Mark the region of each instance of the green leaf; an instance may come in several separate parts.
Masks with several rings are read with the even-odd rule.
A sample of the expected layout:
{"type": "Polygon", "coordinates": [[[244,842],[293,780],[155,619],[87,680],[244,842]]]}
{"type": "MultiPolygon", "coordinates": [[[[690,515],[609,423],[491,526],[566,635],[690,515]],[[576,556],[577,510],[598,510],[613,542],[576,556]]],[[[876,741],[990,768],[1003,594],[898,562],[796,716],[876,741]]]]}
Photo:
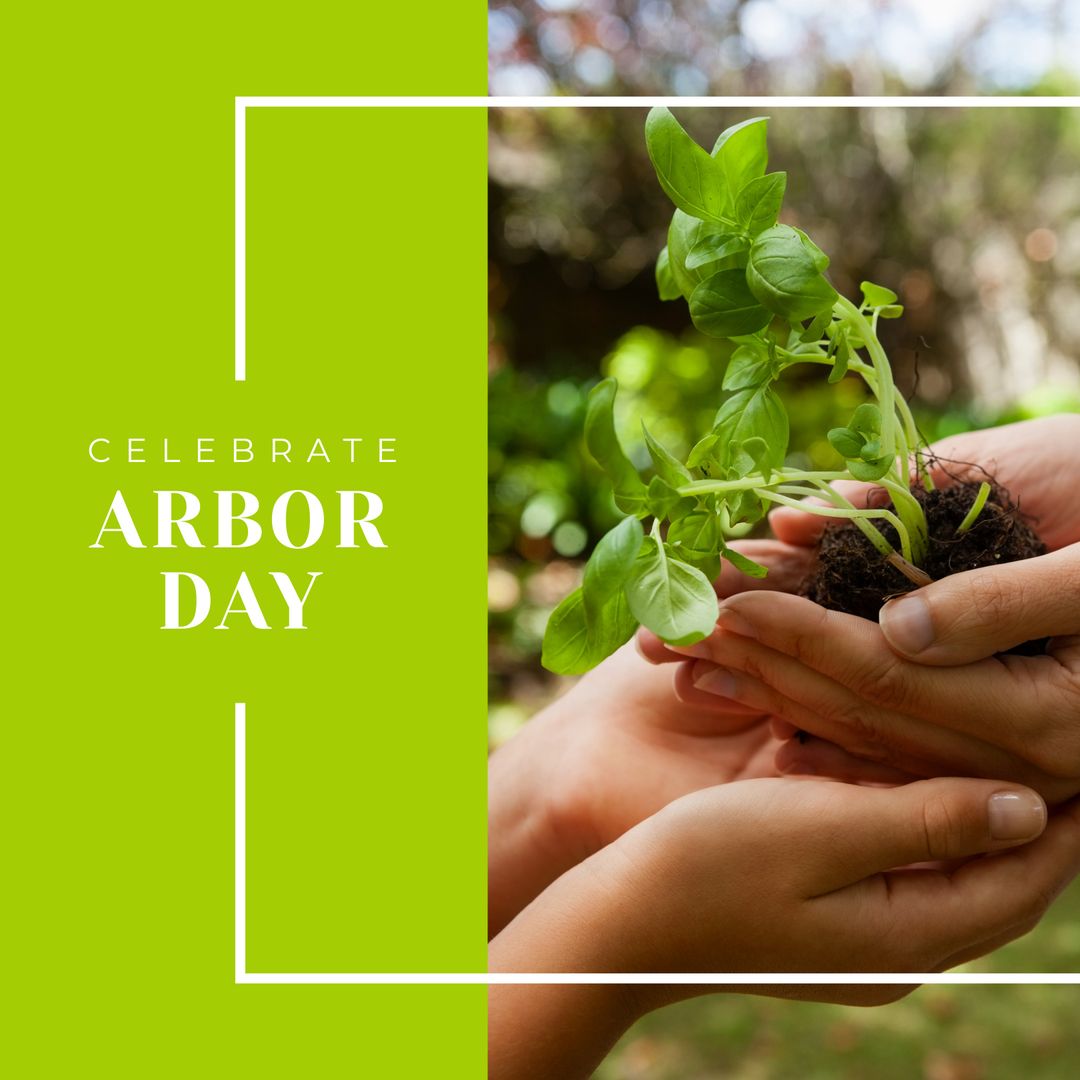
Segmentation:
{"type": "Polygon", "coordinates": [[[718,435],[710,433],[697,442],[691,450],[686,463],[687,467],[692,468],[699,467],[710,458],[714,449],[720,441],[718,435]]]}
{"type": "Polygon", "coordinates": [[[770,482],[772,469],[770,448],[763,438],[755,436],[747,439],[743,442],[740,452],[751,459],[753,468],[743,475],[747,475],[751,472],[756,470],[764,476],[766,482],[770,482]]]}
{"type": "Polygon", "coordinates": [[[648,503],[649,511],[658,519],[666,519],[685,497],[679,495],[678,491],[661,476],[656,475],[651,480],[647,490],[648,503]]]}
{"type": "Polygon", "coordinates": [[[860,450],[858,455],[861,460],[866,463],[873,463],[882,457],[881,451],[880,438],[876,437],[867,441],[860,450]]]}
{"type": "Polygon", "coordinates": [[[805,252],[816,269],[821,272],[827,269],[830,263],[829,257],[825,253],[802,229],[793,228],[799,239],[805,252]]]}
{"type": "Polygon", "coordinates": [[[769,507],[767,502],[751,490],[745,490],[728,497],[722,508],[722,525],[729,534],[734,535],[736,531],[745,534],[745,526],[752,525],[765,517],[769,507]],[[727,520],[723,521],[723,511],[727,512],[727,520]]]}
{"type": "Polygon", "coordinates": [[[765,347],[756,343],[740,346],[732,353],[723,379],[722,388],[726,390],[736,390],[760,386],[771,381],[774,375],[773,364],[765,347]]]}
{"type": "Polygon", "coordinates": [[[889,305],[882,307],[878,310],[879,317],[885,319],[893,319],[901,317],[904,310],[903,305],[889,305]]]}
{"type": "Polygon", "coordinates": [[[695,326],[704,333],[714,337],[725,338],[749,334],[761,329],[770,321],[771,315],[757,300],[748,287],[746,274],[740,269],[729,269],[714,273],[694,289],[690,299],[690,313],[695,326]]]}
{"type": "Polygon", "coordinates": [[[767,386],[741,390],[729,397],[718,411],[713,431],[718,437],[726,453],[756,437],[762,439],[768,448],[763,460],[774,468],[782,467],[787,451],[789,436],[789,423],[786,411],[779,396],[767,386]]]}
{"type": "Polygon", "coordinates": [[[748,182],[739,193],[735,202],[735,218],[753,236],[776,224],[777,217],[784,198],[787,175],[783,172],[778,172],[759,177],[748,182]]]}
{"type": "Polygon", "coordinates": [[[776,225],[758,235],[751,246],[746,276],[749,287],[756,299],[769,310],[793,322],[801,322],[831,308],[838,298],[837,292],[821,274],[820,259],[814,255],[814,246],[807,247],[801,234],[790,226],[776,225]]]}
{"type": "Polygon", "coordinates": [[[831,309],[824,309],[812,320],[806,330],[799,335],[799,341],[806,343],[818,342],[826,332],[832,320],[832,314],[831,309]]]}
{"type": "Polygon", "coordinates": [[[666,244],[656,259],[655,272],[656,281],[660,299],[665,301],[677,299],[682,295],[671,269],[669,250],[666,244]]]}
{"type": "Polygon", "coordinates": [[[727,194],[726,173],[711,156],[688,135],[666,107],[658,106],[649,111],[645,126],[646,146],[661,186],[673,203],[687,214],[700,219],[719,222],[723,220],[731,201],[727,194]]]}
{"type": "Polygon", "coordinates": [[[585,439],[589,451],[611,480],[616,504],[625,513],[641,516],[647,513],[645,485],[619,444],[614,425],[614,402],[617,386],[615,379],[609,378],[600,382],[589,394],[585,422],[585,439]]]}
{"type": "Polygon", "coordinates": [[[677,209],[673,214],[668,233],[669,266],[676,283],[684,297],[688,300],[698,284],[714,272],[718,267],[708,264],[690,269],[686,265],[686,261],[696,244],[706,237],[717,233],[717,227],[690,216],[677,209]]]}
{"type": "Polygon", "coordinates": [[[555,674],[568,675],[582,674],[594,667],[628,640],[633,634],[638,624],[630,611],[625,593],[621,590],[603,605],[598,619],[587,615],[582,589],[577,589],[561,602],[550,617],[545,630],[541,660],[544,667],[555,674]]]}
{"type": "Polygon", "coordinates": [[[863,297],[864,307],[875,308],[895,304],[898,298],[896,293],[887,288],[868,281],[863,281],[860,286],[863,297]]]}
{"type": "Polygon", "coordinates": [[[731,233],[710,233],[701,237],[694,245],[687,256],[685,262],[686,270],[693,270],[736,254],[748,248],[750,241],[746,237],[731,233]]]}
{"type": "Polygon", "coordinates": [[[642,427],[645,442],[657,473],[673,486],[677,487],[692,480],[689,470],[682,463],[651,435],[643,420],[642,427]]]}
{"type": "Polygon", "coordinates": [[[715,513],[697,510],[690,513],[668,527],[667,544],[675,550],[679,558],[693,565],[698,565],[703,561],[716,555],[721,543],[721,539],[718,521],[715,513]]]}
{"type": "Polygon", "coordinates": [[[882,419],[880,410],[877,405],[871,402],[867,402],[860,405],[856,408],[848,425],[853,431],[868,435],[880,435],[882,426],[882,419]]]}
{"type": "Polygon", "coordinates": [[[705,637],[713,631],[718,615],[718,604],[712,585],[700,570],[669,556],[662,543],[657,538],[655,543],[647,547],[636,561],[627,585],[626,593],[630,611],[636,619],[668,643],[681,645],[690,644],[705,637]]]}
{"type": "Polygon", "coordinates": [[[864,444],[863,436],[847,427],[829,429],[827,435],[828,441],[839,454],[846,459],[858,458],[864,444]]]}
{"type": "Polygon", "coordinates": [[[694,511],[669,526],[667,549],[670,558],[687,564],[701,571],[709,581],[715,580],[720,571],[720,549],[723,543],[718,520],[713,512],[694,511]]]}
{"type": "Polygon", "coordinates": [[[626,517],[604,535],[596,546],[586,566],[583,578],[582,589],[586,610],[591,619],[600,620],[602,616],[601,608],[621,590],[633,567],[636,558],[641,549],[644,536],[640,521],[634,517],[626,517]]]}
{"type": "Polygon", "coordinates": [[[892,466],[894,460],[888,457],[884,457],[868,463],[857,458],[847,460],[846,464],[851,475],[857,480],[865,482],[873,482],[884,476],[892,466]]]}
{"type": "Polygon", "coordinates": [[[768,573],[768,568],[758,563],[739,552],[731,548],[725,546],[721,553],[723,557],[744,574],[756,579],[764,579],[768,573]]]}
{"type": "Polygon", "coordinates": [[[847,374],[852,352],[845,329],[839,329],[830,344],[830,350],[835,350],[835,360],[827,382],[834,384],[840,381],[847,374]]]}
{"type": "Polygon", "coordinates": [[[720,168],[726,183],[729,207],[733,208],[738,194],[752,180],[764,174],[768,163],[767,136],[767,117],[754,117],[725,129],[717,139],[713,147],[712,156],[720,168]]]}

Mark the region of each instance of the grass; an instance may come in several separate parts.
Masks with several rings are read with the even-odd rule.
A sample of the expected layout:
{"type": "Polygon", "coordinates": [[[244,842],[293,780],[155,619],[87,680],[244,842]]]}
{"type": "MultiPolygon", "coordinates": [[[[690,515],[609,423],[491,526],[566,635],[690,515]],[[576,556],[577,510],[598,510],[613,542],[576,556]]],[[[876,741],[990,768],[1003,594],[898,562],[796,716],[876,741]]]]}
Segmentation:
{"type": "MultiPolygon", "coordinates": [[[[942,986],[925,986],[895,1004],[871,1009],[789,1002],[745,995],[721,995],[694,999],[647,1016],[623,1038],[596,1075],[597,1080],[943,1080],[1007,1080],[1080,1076],[1080,986],[942,986]]],[[[1080,972],[1080,879],[1070,887],[1032,934],[961,970],[967,972],[1080,972]]]]}

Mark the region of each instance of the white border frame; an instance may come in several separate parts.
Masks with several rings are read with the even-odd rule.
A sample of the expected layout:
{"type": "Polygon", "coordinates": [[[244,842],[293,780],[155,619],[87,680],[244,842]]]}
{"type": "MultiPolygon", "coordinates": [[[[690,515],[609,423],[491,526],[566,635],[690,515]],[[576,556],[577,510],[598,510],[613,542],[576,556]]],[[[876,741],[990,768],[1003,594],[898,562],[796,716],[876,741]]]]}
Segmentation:
{"type": "MultiPolygon", "coordinates": [[[[234,704],[234,980],[236,984],[492,985],[588,985],[611,984],[755,985],[878,984],[907,985],[937,984],[960,985],[1080,984],[1080,973],[651,973],[256,973],[247,971],[246,794],[247,703],[234,704]]],[[[920,97],[916,96],[840,97],[542,97],[453,96],[433,97],[350,97],[244,96],[235,98],[234,161],[234,380],[247,380],[246,330],[246,112],[249,107],[292,108],[434,107],[451,108],[534,108],[647,107],[658,104],[676,107],[816,108],[863,108],[886,107],[919,108],[1080,107],[1080,97],[920,97]]]]}

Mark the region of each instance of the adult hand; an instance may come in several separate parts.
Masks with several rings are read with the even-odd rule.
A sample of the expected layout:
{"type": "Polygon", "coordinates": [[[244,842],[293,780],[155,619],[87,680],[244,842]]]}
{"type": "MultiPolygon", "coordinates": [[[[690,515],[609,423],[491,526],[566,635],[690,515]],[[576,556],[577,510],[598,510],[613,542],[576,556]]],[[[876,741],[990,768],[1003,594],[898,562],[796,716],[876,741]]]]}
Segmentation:
{"type": "MultiPolygon", "coordinates": [[[[1031,791],[993,781],[954,778],[927,780],[893,788],[868,788],[833,782],[791,779],[751,780],[700,791],[677,800],[556,881],[491,943],[492,971],[659,972],[918,972],[943,970],[983,954],[1028,931],[1080,868],[1080,806],[1072,803],[1046,822],[1045,804],[1031,791]],[[913,864],[960,859],[951,869],[914,868],[913,864]]],[[[873,1001],[881,987],[815,986],[826,1000],[873,1001]]],[[[716,988],[685,987],[686,995],[716,988]]]]}

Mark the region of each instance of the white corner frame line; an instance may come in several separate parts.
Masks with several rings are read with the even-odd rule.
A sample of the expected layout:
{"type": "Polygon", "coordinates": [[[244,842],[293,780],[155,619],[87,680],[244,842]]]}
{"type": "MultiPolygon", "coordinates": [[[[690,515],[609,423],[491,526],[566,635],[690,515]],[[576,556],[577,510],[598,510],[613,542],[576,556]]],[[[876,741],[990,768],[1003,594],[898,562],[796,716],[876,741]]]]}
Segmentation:
{"type": "Polygon", "coordinates": [[[766,109],[789,108],[852,108],[895,107],[914,108],[1014,107],[1035,108],[1080,106],[1080,97],[1012,96],[985,97],[959,96],[946,98],[921,96],[831,97],[806,98],[787,96],[686,97],[568,96],[564,97],[504,96],[237,96],[234,100],[234,381],[247,380],[247,344],[246,323],[247,265],[246,197],[247,181],[246,144],[246,114],[248,108],[410,108],[646,108],[656,104],[671,107],[714,107],[766,109]]]}
{"type": "MultiPolygon", "coordinates": [[[[248,972],[247,967],[247,884],[246,703],[235,703],[235,752],[234,979],[237,984],[496,985],[591,985],[610,984],[757,985],[876,984],[899,985],[940,984],[955,985],[1080,984],[1080,973],[642,973],[487,973],[290,973],[248,972]]],[[[717,107],[767,109],[790,108],[1003,108],[1080,107],[1080,96],[1052,97],[936,97],[902,96],[801,98],[788,96],[694,97],[572,97],[443,96],[431,97],[384,96],[239,96],[235,98],[234,137],[234,380],[247,380],[246,300],[247,212],[246,112],[249,107],[272,108],[580,108],[717,107]]]]}
{"type": "Polygon", "coordinates": [[[234,704],[234,855],[234,983],[244,984],[483,985],[574,985],[627,984],[751,986],[755,985],[866,984],[910,985],[931,984],[1080,984],[1080,973],[1015,974],[1001,973],[766,973],[705,973],[605,972],[583,973],[547,972],[528,973],[480,972],[448,973],[382,972],[366,973],[250,972],[247,968],[247,708],[244,702],[234,704]]]}

